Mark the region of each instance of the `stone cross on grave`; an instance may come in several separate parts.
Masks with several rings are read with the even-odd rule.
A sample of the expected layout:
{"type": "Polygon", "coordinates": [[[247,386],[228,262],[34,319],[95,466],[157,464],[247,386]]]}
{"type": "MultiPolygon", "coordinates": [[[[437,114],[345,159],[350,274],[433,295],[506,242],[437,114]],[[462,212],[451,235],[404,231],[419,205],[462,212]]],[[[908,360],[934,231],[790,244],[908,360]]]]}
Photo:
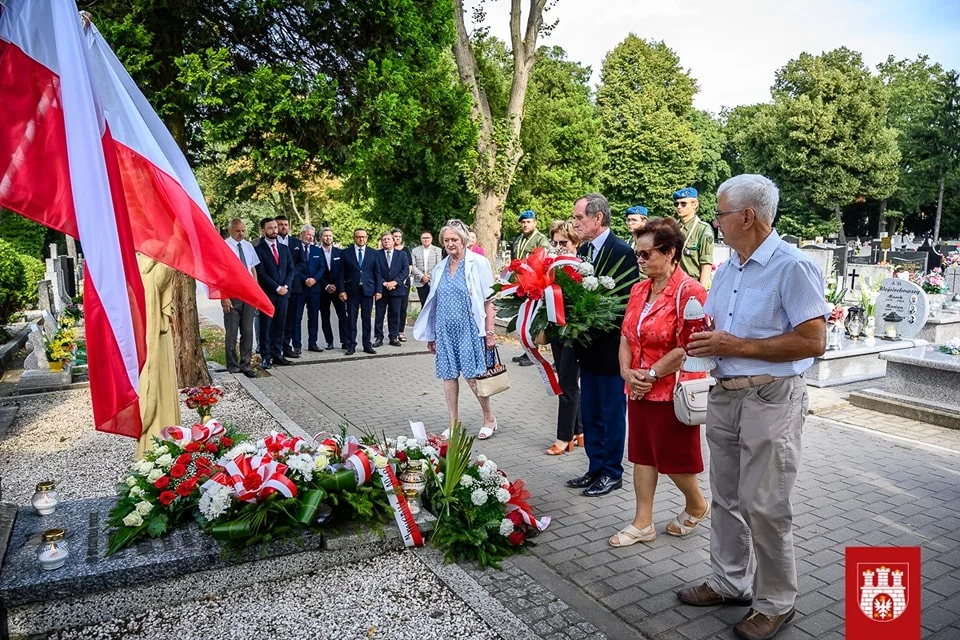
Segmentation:
{"type": "Polygon", "coordinates": [[[857,269],[853,269],[849,272],[848,276],[851,282],[850,284],[849,291],[853,292],[855,289],[855,282],[859,275],[856,270],[857,269]]]}

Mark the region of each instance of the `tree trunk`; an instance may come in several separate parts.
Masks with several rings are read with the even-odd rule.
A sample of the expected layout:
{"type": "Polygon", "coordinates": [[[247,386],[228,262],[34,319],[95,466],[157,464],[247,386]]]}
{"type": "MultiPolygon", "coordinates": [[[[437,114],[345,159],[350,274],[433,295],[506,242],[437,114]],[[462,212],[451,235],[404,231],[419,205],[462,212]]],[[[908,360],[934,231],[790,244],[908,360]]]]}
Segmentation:
{"type": "Polygon", "coordinates": [[[945,184],[945,174],[941,173],[938,196],[932,244],[934,245],[938,242],[942,215],[942,209],[945,184]]]}
{"type": "Polygon", "coordinates": [[[503,209],[518,165],[523,155],[520,138],[526,92],[535,60],[537,39],[542,26],[543,10],[546,0],[530,0],[526,28],[521,32],[521,0],[511,0],[510,26],[513,62],[513,76],[506,116],[506,139],[496,140],[495,135],[495,124],[485,92],[479,83],[478,67],[464,21],[463,0],[455,0],[455,12],[457,35],[454,52],[460,80],[468,89],[473,99],[472,114],[479,127],[477,147],[478,158],[473,177],[473,185],[477,193],[475,213],[475,226],[479,245],[483,247],[491,261],[495,261],[502,224],[503,209]]]}
{"type": "Polygon", "coordinates": [[[305,224],[312,225],[311,220],[310,207],[309,203],[309,199],[305,199],[303,210],[303,223],[305,224]]]}
{"type": "Polygon", "coordinates": [[[175,277],[173,327],[174,344],[177,354],[176,364],[178,381],[180,387],[209,385],[211,381],[202,349],[199,327],[195,288],[197,282],[185,274],[178,272],[175,277]]]}
{"type": "Polygon", "coordinates": [[[834,212],[837,224],[838,242],[839,245],[845,245],[847,241],[845,236],[844,227],[840,205],[836,203],[834,212]]]}

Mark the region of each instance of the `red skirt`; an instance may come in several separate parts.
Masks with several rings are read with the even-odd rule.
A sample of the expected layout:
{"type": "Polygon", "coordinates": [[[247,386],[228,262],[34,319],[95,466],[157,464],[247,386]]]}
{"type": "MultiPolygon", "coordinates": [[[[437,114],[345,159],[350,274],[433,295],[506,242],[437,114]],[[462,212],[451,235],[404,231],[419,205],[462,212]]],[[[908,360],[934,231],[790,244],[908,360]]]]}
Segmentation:
{"type": "Polygon", "coordinates": [[[704,470],[701,448],[701,426],[691,426],[683,424],[676,419],[672,401],[650,401],[642,399],[638,401],[628,399],[628,460],[635,464],[655,467],[662,474],[698,474],[704,470]]]}

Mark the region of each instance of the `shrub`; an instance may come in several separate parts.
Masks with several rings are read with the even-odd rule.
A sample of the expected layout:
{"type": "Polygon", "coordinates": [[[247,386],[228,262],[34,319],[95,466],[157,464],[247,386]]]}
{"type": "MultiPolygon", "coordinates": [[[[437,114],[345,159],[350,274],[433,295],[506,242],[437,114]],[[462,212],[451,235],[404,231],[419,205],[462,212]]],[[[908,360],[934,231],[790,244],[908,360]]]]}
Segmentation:
{"type": "Polygon", "coordinates": [[[44,278],[45,270],[45,266],[44,262],[32,256],[27,255],[20,253],[17,257],[24,269],[25,279],[25,284],[20,296],[20,309],[36,307],[38,300],[38,289],[37,284],[44,278]]]}
{"type": "Polygon", "coordinates": [[[40,259],[44,256],[44,247],[48,229],[38,223],[6,210],[1,210],[0,215],[0,237],[8,241],[17,252],[40,259]]]}
{"type": "Polygon", "coordinates": [[[25,288],[26,277],[24,267],[12,245],[4,240],[0,239],[0,325],[9,322],[13,314],[21,309],[21,295],[25,288]]]}

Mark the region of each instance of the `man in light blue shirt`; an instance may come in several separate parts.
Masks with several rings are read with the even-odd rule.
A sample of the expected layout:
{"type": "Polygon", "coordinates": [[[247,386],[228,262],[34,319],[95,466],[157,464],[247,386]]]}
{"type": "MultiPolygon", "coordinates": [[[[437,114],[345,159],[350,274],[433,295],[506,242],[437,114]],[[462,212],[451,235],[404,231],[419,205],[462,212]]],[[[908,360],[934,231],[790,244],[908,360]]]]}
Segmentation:
{"type": "Polygon", "coordinates": [[[830,310],[823,297],[823,277],[817,265],[798,249],[781,240],[772,226],[780,194],[772,181],[760,175],[739,175],[723,183],[718,190],[718,207],[714,222],[735,252],[717,271],[704,309],[715,322],[715,331],[694,334],[688,349],[692,356],[715,357],[717,385],[710,391],[706,429],[711,456],[712,519],[711,524],[711,558],[713,573],[704,584],[679,591],[681,601],[696,606],[731,605],[752,607],[734,629],[738,636],[749,640],[772,639],[793,616],[798,589],[792,531],[793,512],[790,498],[800,464],[802,427],[807,410],[807,393],[802,374],[826,348],[826,323],[830,310]]]}

